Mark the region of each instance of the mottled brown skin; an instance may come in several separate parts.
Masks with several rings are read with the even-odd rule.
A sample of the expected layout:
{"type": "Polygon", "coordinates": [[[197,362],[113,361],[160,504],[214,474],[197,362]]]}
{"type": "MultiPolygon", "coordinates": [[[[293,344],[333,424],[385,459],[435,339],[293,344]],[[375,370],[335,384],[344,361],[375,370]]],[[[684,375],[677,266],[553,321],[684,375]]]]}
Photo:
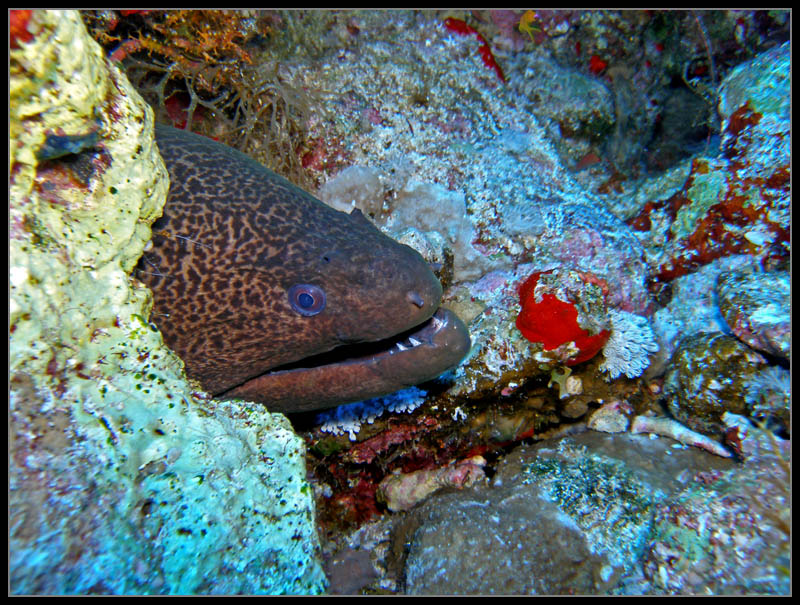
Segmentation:
{"type": "MultiPolygon", "coordinates": [[[[303,380],[303,372],[268,372],[348,344],[379,341],[408,331],[429,319],[439,306],[442,288],[421,255],[385,236],[358,212],[349,215],[332,209],[241,153],[207,138],[158,125],[155,138],[170,175],[170,191],[163,217],[154,224],[153,248],[144,254],[136,275],[154,291],[153,318],[168,344],[185,361],[187,373],[214,395],[236,394],[286,412],[321,408],[362,398],[358,373],[364,362],[343,363],[336,369],[323,371],[324,380],[303,380]],[[313,284],[326,292],[326,306],[317,316],[303,316],[289,305],[288,289],[295,284],[313,284]]],[[[390,354],[403,380],[391,379],[392,371],[381,361],[384,380],[372,379],[369,397],[432,378],[457,364],[469,348],[469,336],[463,324],[452,314],[447,317],[450,327],[430,339],[436,346],[418,347],[390,354]],[[428,348],[429,358],[420,354],[428,348]]]]}

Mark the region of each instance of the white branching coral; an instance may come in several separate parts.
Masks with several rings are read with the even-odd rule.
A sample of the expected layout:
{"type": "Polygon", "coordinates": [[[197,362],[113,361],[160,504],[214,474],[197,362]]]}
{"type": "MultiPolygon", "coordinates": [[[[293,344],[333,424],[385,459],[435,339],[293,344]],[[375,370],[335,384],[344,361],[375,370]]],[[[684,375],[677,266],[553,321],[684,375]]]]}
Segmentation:
{"type": "Polygon", "coordinates": [[[601,370],[608,373],[608,381],[612,380],[623,374],[630,378],[639,377],[649,365],[649,355],[659,350],[655,335],[650,326],[647,318],[631,313],[610,308],[609,313],[611,321],[611,335],[603,350],[605,360],[600,366],[601,370]]]}
{"type": "Polygon", "coordinates": [[[362,423],[371,424],[387,410],[394,413],[410,413],[420,406],[425,400],[426,392],[415,387],[411,387],[387,396],[339,406],[320,413],[317,417],[317,423],[321,425],[319,430],[337,435],[348,433],[350,441],[355,441],[356,435],[360,430],[362,423]]]}

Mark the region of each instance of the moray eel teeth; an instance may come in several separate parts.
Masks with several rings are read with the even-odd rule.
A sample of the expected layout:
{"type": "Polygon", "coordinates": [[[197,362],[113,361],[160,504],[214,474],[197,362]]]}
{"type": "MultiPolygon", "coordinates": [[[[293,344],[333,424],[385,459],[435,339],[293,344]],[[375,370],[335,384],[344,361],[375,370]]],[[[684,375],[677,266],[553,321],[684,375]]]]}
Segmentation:
{"type": "Polygon", "coordinates": [[[135,275],[154,291],[152,316],[167,343],[185,362],[187,374],[215,396],[240,397],[263,403],[273,411],[292,412],[312,410],[385,394],[435,377],[458,364],[471,346],[466,326],[451,312],[439,309],[442,287],[418,252],[385,236],[356,209],[349,214],[336,211],[239,152],[201,136],[158,125],[155,138],[170,175],[170,192],[162,217],[153,224],[152,248],[144,253],[135,275]]]}

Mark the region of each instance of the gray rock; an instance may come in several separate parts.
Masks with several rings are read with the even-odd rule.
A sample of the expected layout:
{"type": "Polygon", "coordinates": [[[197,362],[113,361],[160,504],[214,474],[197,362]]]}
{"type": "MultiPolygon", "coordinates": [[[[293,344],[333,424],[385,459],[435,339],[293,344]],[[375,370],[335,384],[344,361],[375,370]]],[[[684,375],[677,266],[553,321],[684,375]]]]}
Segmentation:
{"type": "Polygon", "coordinates": [[[693,465],[685,459],[692,456],[708,460],[706,453],[693,452],[674,458],[667,440],[651,440],[638,436],[589,433],[557,442],[543,442],[533,448],[520,448],[504,460],[494,477],[493,486],[435,496],[409,514],[394,536],[395,544],[402,543],[407,553],[405,564],[405,589],[408,594],[595,594],[612,592],[624,578],[635,576],[637,563],[645,551],[655,504],[680,485],[676,477],[693,465]]]}
{"type": "Polygon", "coordinates": [[[518,484],[497,490],[475,492],[471,494],[451,493],[435,498],[421,508],[417,516],[420,525],[413,534],[405,570],[406,593],[411,594],[550,594],[595,593],[603,589],[602,575],[605,564],[602,557],[592,554],[581,529],[553,503],[548,501],[535,485],[518,484]]]}
{"type": "Polygon", "coordinates": [[[790,275],[787,270],[765,273],[727,273],[720,276],[716,287],[719,300],[719,307],[726,322],[736,336],[752,348],[783,359],[789,359],[791,354],[791,306],[790,275]]]}

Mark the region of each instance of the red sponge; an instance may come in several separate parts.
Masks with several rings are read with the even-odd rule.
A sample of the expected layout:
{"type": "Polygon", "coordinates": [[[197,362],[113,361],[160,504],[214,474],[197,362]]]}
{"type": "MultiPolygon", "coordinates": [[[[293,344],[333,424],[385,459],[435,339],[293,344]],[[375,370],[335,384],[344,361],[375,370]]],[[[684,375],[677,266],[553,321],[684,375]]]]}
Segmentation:
{"type": "Polygon", "coordinates": [[[539,301],[537,302],[534,292],[542,273],[534,273],[519,286],[520,301],[522,308],[516,322],[516,326],[528,341],[542,343],[545,350],[552,350],[571,342],[579,349],[579,353],[565,361],[566,365],[572,366],[591,359],[602,349],[610,335],[610,330],[602,330],[594,334],[580,326],[578,322],[578,310],[572,302],[561,301],[554,293],[540,293],[539,301]]]}

